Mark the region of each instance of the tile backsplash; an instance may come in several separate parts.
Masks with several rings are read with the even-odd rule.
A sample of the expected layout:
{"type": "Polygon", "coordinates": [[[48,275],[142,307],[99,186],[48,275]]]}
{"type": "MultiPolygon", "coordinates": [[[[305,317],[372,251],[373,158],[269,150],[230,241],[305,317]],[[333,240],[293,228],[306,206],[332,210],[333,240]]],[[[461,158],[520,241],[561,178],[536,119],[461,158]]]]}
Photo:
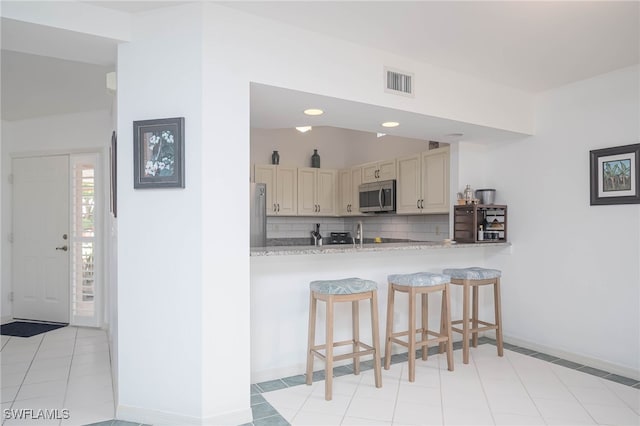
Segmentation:
{"type": "Polygon", "coordinates": [[[332,232],[350,232],[354,236],[358,220],[363,222],[364,235],[367,239],[376,237],[398,239],[405,239],[417,241],[440,241],[449,237],[449,215],[443,214],[441,215],[418,215],[414,216],[396,215],[384,215],[349,217],[267,217],[267,238],[305,238],[310,237],[310,233],[314,228],[315,224],[320,223],[320,231],[323,236],[327,236],[332,232]]]}

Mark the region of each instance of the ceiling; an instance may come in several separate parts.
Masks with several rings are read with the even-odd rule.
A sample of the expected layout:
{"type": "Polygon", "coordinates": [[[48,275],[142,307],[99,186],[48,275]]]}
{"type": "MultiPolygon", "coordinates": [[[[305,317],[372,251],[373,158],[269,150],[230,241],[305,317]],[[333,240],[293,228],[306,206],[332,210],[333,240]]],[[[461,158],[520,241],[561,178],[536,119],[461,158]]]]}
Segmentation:
{"type": "Polygon", "coordinates": [[[423,62],[464,73],[529,92],[539,92],[638,63],[640,55],[640,2],[634,1],[362,1],[341,2],[335,1],[296,2],[241,1],[225,3],[227,6],[372,48],[388,51],[423,62]]]}
{"type": "MultiPolygon", "coordinates": [[[[256,2],[234,1],[220,4],[340,39],[404,56],[534,93],[638,63],[640,48],[640,2],[602,2],[516,1],[512,2],[376,1],[256,2]]],[[[48,114],[96,109],[108,98],[104,86],[104,74],[115,67],[117,42],[66,31],[21,23],[2,18],[2,119],[17,119],[48,114]],[[96,96],[72,96],[69,92],[59,93],[55,89],[65,89],[73,82],[77,92],[96,96]]],[[[480,127],[311,94],[252,84],[251,99],[252,127],[290,127],[299,121],[301,106],[323,105],[328,113],[303,123],[372,131],[379,130],[379,119],[393,112],[403,124],[389,133],[394,135],[446,141],[449,133],[465,133],[465,137],[500,139],[510,137],[508,133],[480,127]]],[[[133,14],[193,1],[84,1],[89,4],[133,14]]]]}

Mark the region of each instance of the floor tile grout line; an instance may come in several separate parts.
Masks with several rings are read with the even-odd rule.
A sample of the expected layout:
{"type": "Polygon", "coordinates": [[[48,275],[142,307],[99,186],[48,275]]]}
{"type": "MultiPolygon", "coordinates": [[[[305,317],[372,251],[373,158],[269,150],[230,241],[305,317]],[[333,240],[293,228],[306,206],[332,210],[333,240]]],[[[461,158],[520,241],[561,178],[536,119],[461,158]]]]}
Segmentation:
{"type": "MultiPolygon", "coordinates": [[[[74,347],[71,355],[71,359],[69,365],[69,370],[67,376],[67,380],[62,404],[63,408],[65,407],[67,400],[69,386],[71,369],[73,364],[73,360],[75,355],[75,350],[77,342],[78,328],[75,329],[74,338],[74,347]]],[[[59,420],[59,425],[61,425],[63,420],[59,420]]]]}
{"type": "Polygon", "coordinates": [[[540,409],[537,404],[523,380],[522,377],[510,358],[511,357],[507,357],[508,362],[509,362],[516,373],[517,376],[519,381],[522,385],[529,398],[533,404],[541,419],[544,421],[545,425],[547,424],[547,421],[545,417],[540,410],[540,409]]]}
{"type": "MultiPolygon", "coordinates": [[[[590,411],[586,409],[581,401],[577,397],[571,389],[560,376],[558,373],[551,368],[551,371],[562,384],[580,406],[594,422],[594,424],[599,424],[598,422],[593,416],[590,411]]],[[[573,369],[577,371],[579,370],[575,369],[573,369]]]]}
{"type": "Polygon", "coordinates": [[[490,414],[494,425],[497,424],[493,410],[491,409],[491,405],[488,398],[483,381],[481,376],[475,359],[470,350],[470,357],[469,357],[473,362],[474,368],[481,386],[485,401],[490,414]]]}
{"type": "MultiPolygon", "coordinates": [[[[13,399],[10,407],[8,408],[12,409],[18,396],[31,367],[35,358],[36,357],[44,339],[44,335],[42,335],[39,342],[38,347],[34,353],[34,354],[28,367],[24,374],[24,376],[20,385],[13,399]]],[[[4,425],[4,420],[3,423],[4,425]]]]}
{"type": "Polygon", "coordinates": [[[396,392],[396,396],[394,404],[393,411],[391,419],[391,424],[395,423],[394,422],[399,396],[400,389],[402,378],[403,368],[401,368],[400,374],[398,380],[398,387],[396,392]]]}
{"type": "Polygon", "coordinates": [[[444,401],[442,385],[442,377],[443,372],[441,368],[440,367],[440,359],[438,360],[438,364],[439,390],[441,406],[441,422],[444,426],[445,422],[445,418],[444,401]]]}

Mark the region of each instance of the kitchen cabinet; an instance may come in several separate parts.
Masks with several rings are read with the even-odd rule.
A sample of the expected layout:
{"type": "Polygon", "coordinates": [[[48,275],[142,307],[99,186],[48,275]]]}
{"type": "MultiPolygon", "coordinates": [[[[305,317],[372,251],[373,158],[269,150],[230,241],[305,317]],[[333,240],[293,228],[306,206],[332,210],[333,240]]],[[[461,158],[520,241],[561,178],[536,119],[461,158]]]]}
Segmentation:
{"type": "Polygon", "coordinates": [[[454,235],[455,241],[462,243],[498,243],[507,241],[507,205],[481,205],[469,204],[467,205],[459,205],[454,207],[454,235]]]}
{"type": "Polygon", "coordinates": [[[398,214],[449,213],[449,164],[450,158],[449,147],[444,147],[405,157],[397,158],[397,170],[396,205],[398,214]]]}
{"type": "Polygon", "coordinates": [[[337,195],[336,191],[337,183],[337,170],[330,169],[308,168],[299,168],[297,176],[298,182],[298,216],[318,216],[337,215],[337,195]]]}
{"type": "Polygon", "coordinates": [[[266,194],[267,212],[267,216],[293,216],[297,215],[298,201],[298,191],[297,168],[277,165],[255,165],[255,183],[265,183],[267,188],[266,194]]]}
{"type": "Polygon", "coordinates": [[[341,170],[338,177],[339,185],[339,202],[338,206],[339,210],[338,214],[342,216],[346,216],[363,215],[359,210],[359,187],[362,182],[362,171],[361,167],[353,167],[355,168],[341,170]]]}
{"type": "Polygon", "coordinates": [[[367,183],[384,180],[396,179],[396,159],[391,160],[368,163],[361,165],[362,173],[362,183],[367,183]]]}

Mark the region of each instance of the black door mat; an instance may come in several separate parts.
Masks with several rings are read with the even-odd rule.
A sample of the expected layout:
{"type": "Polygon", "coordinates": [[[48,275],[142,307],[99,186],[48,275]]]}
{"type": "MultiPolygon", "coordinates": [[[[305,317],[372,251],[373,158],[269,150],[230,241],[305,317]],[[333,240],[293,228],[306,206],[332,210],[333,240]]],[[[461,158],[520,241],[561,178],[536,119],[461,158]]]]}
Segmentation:
{"type": "Polygon", "coordinates": [[[15,321],[0,326],[0,334],[3,335],[18,337],[31,337],[46,332],[67,326],[69,324],[63,323],[31,322],[21,321],[15,321]]]}

